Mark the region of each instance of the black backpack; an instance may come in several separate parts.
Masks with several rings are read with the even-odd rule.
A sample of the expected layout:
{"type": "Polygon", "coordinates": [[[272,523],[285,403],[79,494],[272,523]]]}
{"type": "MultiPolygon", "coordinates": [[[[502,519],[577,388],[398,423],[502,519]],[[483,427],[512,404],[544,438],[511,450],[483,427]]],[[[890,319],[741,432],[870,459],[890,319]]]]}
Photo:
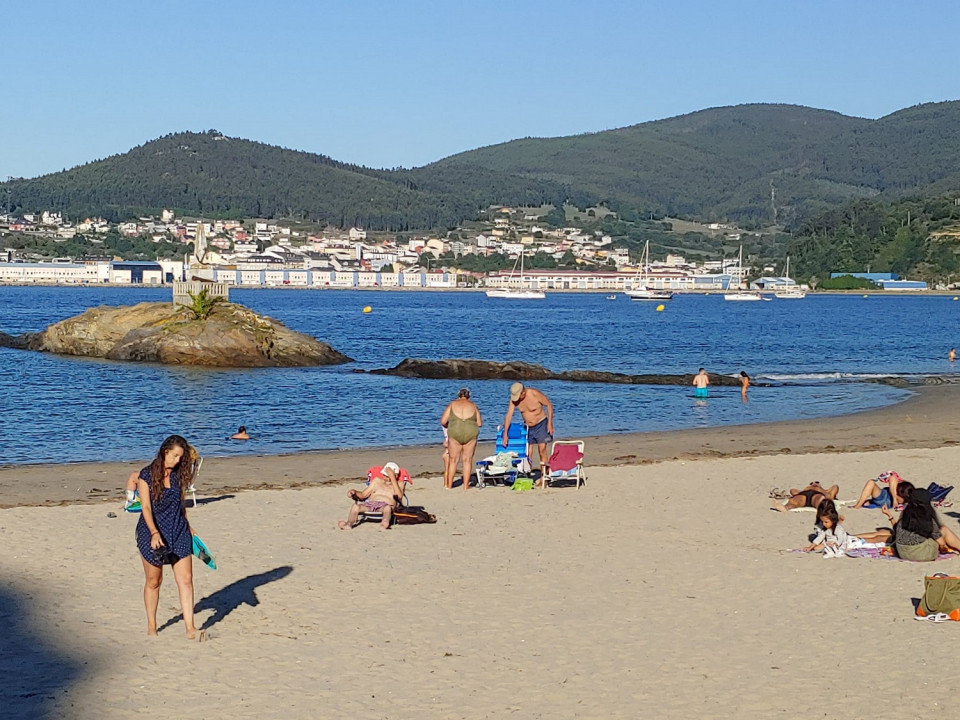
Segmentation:
{"type": "Polygon", "coordinates": [[[427,512],[423,506],[402,506],[395,509],[393,513],[394,522],[399,525],[430,524],[436,523],[437,520],[435,515],[427,512]]]}

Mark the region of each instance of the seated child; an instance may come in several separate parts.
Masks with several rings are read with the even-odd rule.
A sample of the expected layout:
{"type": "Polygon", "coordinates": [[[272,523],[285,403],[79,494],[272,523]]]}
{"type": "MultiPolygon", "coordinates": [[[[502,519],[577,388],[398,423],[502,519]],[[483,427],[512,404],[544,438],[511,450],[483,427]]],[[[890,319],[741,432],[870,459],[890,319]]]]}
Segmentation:
{"type": "Polygon", "coordinates": [[[802,549],[806,552],[823,550],[826,556],[842,555],[846,548],[848,535],[840,523],[842,519],[839,515],[833,499],[823,499],[817,507],[815,526],[816,536],[810,544],[802,549]]]}
{"type": "Polygon", "coordinates": [[[400,469],[396,463],[390,461],[382,469],[380,473],[373,476],[367,486],[361,492],[351,489],[348,493],[348,497],[355,501],[349,512],[348,519],[338,521],[338,527],[342,530],[351,530],[356,525],[361,512],[377,513],[382,511],[381,529],[386,530],[390,529],[393,511],[402,496],[402,490],[398,481],[400,469]]]}

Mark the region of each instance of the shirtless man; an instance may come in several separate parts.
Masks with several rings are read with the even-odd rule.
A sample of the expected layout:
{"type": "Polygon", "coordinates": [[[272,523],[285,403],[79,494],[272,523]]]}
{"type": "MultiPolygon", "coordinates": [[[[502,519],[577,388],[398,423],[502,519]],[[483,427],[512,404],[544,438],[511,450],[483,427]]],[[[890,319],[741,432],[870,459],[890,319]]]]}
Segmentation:
{"type": "Polygon", "coordinates": [[[952,347],[948,353],[948,359],[950,362],[954,362],[957,356],[956,349],[952,347]]]}
{"type": "Polygon", "coordinates": [[[528,429],[528,445],[537,445],[540,459],[541,481],[540,486],[544,488],[549,471],[547,464],[547,443],[553,440],[554,427],[553,422],[553,406],[549,399],[540,391],[533,388],[526,388],[521,382],[515,382],[511,387],[510,400],[503,424],[503,448],[508,446],[508,430],[511,424],[515,410],[519,410],[524,423],[528,429]]]}
{"type": "Polygon", "coordinates": [[[700,398],[706,398],[708,394],[709,378],[704,368],[701,367],[698,374],[694,378],[692,382],[696,389],[695,392],[695,397],[700,398]]]}
{"type": "Polygon", "coordinates": [[[402,491],[398,482],[399,466],[395,463],[389,461],[362,491],[348,490],[348,497],[355,501],[349,512],[348,519],[338,521],[338,527],[342,530],[352,530],[358,519],[361,512],[382,512],[383,516],[380,526],[382,530],[390,529],[393,511],[402,495],[402,491]]]}
{"type": "Polygon", "coordinates": [[[790,488],[790,496],[784,504],[775,503],[771,508],[781,512],[785,512],[797,508],[808,507],[817,508],[822,500],[827,499],[835,500],[838,494],[839,490],[838,485],[833,485],[829,489],[825,489],[820,485],[819,481],[813,481],[801,490],[790,488]]]}

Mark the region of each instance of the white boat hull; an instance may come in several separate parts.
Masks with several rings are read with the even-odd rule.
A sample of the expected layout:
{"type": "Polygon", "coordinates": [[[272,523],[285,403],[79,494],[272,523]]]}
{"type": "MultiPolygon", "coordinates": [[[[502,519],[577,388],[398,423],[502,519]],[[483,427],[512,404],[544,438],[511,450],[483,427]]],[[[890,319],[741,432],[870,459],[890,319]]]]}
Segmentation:
{"type": "Polygon", "coordinates": [[[735,301],[744,302],[761,301],[763,298],[759,293],[749,292],[732,292],[724,295],[724,301],[735,301]]]}
{"type": "Polygon", "coordinates": [[[805,291],[798,291],[796,292],[775,292],[774,296],[779,299],[803,299],[807,296],[805,291]]]}
{"type": "Polygon", "coordinates": [[[538,290],[488,290],[485,295],[490,298],[513,299],[545,299],[545,293],[538,290]]]}
{"type": "Polygon", "coordinates": [[[662,301],[671,300],[673,297],[673,293],[668,291],[640,290],[634,290],[632,291],[625,291],[625,293],[631,300],[644,301],[662,301]]]}

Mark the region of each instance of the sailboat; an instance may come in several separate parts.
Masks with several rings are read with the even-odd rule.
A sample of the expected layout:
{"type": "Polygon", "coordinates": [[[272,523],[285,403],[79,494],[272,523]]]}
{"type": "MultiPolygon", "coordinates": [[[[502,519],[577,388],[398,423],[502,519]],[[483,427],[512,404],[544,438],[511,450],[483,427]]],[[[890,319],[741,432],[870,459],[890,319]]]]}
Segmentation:
{"type": "Polygon", "coordinates": [[[545,299],[545,293],[538,289],[524,289],[521,287],[517,289],[509,287],[512,283],[514,277],[517,273],[517,267],[519,264],[519,283],[522,287],[523,276],[523,251],[522,249],[507,281],[508,287],[488,290],[486,292],[487,297],[493,298],[516,299],[545,299]]]}
{"type": "Polygon", "coordinates": [[[724,296],[724,301],[759,301],[764,300],[759,292],[739,289],[740,281],[742,277],[742,246],[741,244],[738,259],[738,271],[737,275],[738,281],[738,289],[732,292],[727,292],[724,296]]]}
{"type": "MultiPolygon", "coordinates": [[[[806,297],[806,292],[798,285],[793,283],[775,291],[774,296],[779,299],[802,299],[806,297]]],[[[789,271],[789,256],[786,258],[785,279],[790,280],[789,271]]]]}
{"type": "Polygon", "coordinates": [[[668,290],[656,290],[648,287],[646,277],[646,271],[649,265],[649,241],[647,241],[643,252],[641,256],[638,271],[633,283],[633,288],[624,292],[631,300],[652,301],[658,301],[671,300],[674,294],[668,290]]]}

